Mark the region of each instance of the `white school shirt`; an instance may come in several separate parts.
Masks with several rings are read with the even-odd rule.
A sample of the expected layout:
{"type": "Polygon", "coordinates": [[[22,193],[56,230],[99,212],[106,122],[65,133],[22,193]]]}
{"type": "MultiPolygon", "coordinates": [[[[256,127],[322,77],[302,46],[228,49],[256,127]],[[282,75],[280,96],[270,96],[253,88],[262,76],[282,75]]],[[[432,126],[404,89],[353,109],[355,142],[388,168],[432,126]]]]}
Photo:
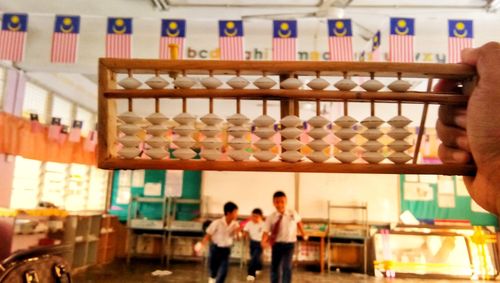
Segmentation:
{"type": "MultiPolygon", "coordinates": [[[[301,222],[301,218],[299,214],[295,211],[290,209],[291,210],[285,210],[284,214],[280,224],[280,228],[277,236],[275,241],[283,243],[292,243],[297,241],[297,223],[301,222]]],[[[271,234],[273,230],[274,225],[279,219],[280,213],[276,211],[266,218],[264,228],[264,232],[271,234]]]]}
{"type": "Polygon", "coordinates": [[[252,221],[248,221],[245,226],[244,229],[245,232],[248,232],[249,236],[252,241],[261,241],[262,239],[262,235],[264,231],[264,221],[261,221],[256,223],[252,221]]]}
{"type": "Polygon", "coordinates": [[[213,221],[209,226],[205,232],[211,236],[212,242],[219,247],[229,247],[233,245],[233,241],[234,233],[239,227],[238,221],[233,221],[228,225],[224,217],[218,219],[213,221]]]}

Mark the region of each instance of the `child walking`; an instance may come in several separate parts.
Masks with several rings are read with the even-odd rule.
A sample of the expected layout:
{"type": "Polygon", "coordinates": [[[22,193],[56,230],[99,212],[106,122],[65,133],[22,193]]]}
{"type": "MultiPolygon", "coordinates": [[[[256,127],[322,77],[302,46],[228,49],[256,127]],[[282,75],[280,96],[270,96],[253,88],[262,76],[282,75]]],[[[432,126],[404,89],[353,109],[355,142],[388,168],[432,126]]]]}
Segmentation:
{"type": "Polygon", "coordinates": [[[209,270],[210,274],[209,283],[223,283],[227,275],[230,255],[234,237],[236,237],[239,232],[239,225],[236,220],[238,212],[238,208],[236,204],[232,202],[227,202],[224,206],[224,217],[218,219],[212,222],[208,227],[206,231],[206,234],[202,241],[195,245],[195,251],[200,252],[207,243],[211,242],[209,250],[209,270]]]}
{"type": "Polygon", "coordinates": [[[252,212],[251,219],[245,226],[243,230],[246,236],[250,241],[250,261],[248,269],[247,281],[255,281],[256,276],[258,271],[260,272],[262,269],[262,248],[261,244],[264,226],[263,217],[263,213],[261,209],[255,208],[252,212]]]}
{"type": "Polygon", "coordinates": [[[272,249],[271,268],[271,283],[290,283],[292,280],[292,262],[295,245],[297,238],[297,229],[306,241],[308,238],[304,231],[300,216],[296,211],[286,208],[287,200],[285,193],[281,191],[276,191],[273,196],[273,203],[276,209],[265,221],[263,238],[262,239],[262,246],[271,245],[272,249]]]}

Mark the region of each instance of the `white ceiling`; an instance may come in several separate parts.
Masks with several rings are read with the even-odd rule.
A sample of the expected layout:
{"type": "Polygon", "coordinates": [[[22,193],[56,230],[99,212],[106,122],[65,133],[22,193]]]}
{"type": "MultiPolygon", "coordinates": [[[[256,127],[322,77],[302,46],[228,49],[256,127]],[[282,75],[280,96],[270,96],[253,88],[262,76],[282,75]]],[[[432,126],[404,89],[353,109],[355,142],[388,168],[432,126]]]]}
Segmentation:
{"type": "MultiPolygon", "coordinates": [[[[324,19],[334,17],[348,17],[354,20],[354,34],[361,35],[356,37],[354,45],[358,49],[369,43],[364,41],[380,28],[384,30],[388,16],[410,16],[418,18],[419,30],[431,36],[438,21],[451,17],[476,19],[483,21],[483,25],[496,37],[497,28],[500,24],[500,13],[493,11],[488,3],[498,6],[500,1],[482,0],[345,0],[208,0],[40,0],[0,0],[0,11],[30,13],[29,28],[25,60],[16,66],[27,71],[30,77],[71,99],[84,100],[83,105],[96,109],[96,92],[95,79],[97,58],[104,55],[104,40],[106,16],[134,17],[134,32],[133,53],[135,57],[156,58],[159,33],[159,18],[184,18],[188,20],[188,45],[210,49],[217,46],[216,19],[245,19],[246,41],[249,47],[268,48],[270,35],[269,20],[276,18],[297,18],[301,21],[299,27],[299,44],[309,50],[324,50],[328,47],[322,46],[325,36],[324,19]],[[49,60],[54,14],[73,14],[82,16],[78,64],[51,64],[49,60]]],[[[485,38],[480,41],[490,40],[485,38]]]]}

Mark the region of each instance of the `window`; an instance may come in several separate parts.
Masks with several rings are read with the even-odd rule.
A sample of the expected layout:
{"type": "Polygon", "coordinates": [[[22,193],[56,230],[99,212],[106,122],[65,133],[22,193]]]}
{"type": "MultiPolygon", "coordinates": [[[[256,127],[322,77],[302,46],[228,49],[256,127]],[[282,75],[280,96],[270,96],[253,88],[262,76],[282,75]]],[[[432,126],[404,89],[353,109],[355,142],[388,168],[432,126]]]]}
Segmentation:
{"type": "Polygon", "coordinates": [[[47,123],[48,121],[47,104],[49,92],[44,89],[37,86],[27,81],[25,89],[25,95],[23,103],[22,116],[26,118],[30,118],[30,113],[34,113],[38,114],[40,123],[47,123]]]}
{"type": "Polygon", "coordinates": [[[96,168],[92,166],[90,174],[90,183],[88,195],[87,208],[89,210],[106,210],[106,198],[107,194],[108,182],[109,171],[96,168]]]}
{"type": "Polygon", "coordinates": [[[87,203],[88,199],[89,181],[89,171],[90,167],[88,166],[77,164],[70,164],[69,181],[67,191],[65,207],[68,210],[72,210],[76,211],[81,210],[85,210],[87,203]]]}
{"type": "Polygon", "coordinates": [[[41,201],[53,203],[55,205],[59,207],[65,207],[65,193],[68,165],[60,163],[52,162],[45,162],[42,177],[41,192],[40,197],[41,201]]]}
{"type": "Polygon", "coordinates": [[[76,115],[75,120],[79,120],[83,122],[82,129],[82,135],[85,136],[87,135],[89,131],[94,129],[95,120],[94,119],[94,114],[91,112],[86,110],[86,109],[80,107],[76,107],[76,115]]]}
{"type": "Polygon", "coordinates": [[[35,208],[38,204],[39,196],[40,178],[42,162],[40,161],[27,159],[17,156],[15,160],[15,164],[13,181],[13,185],[10,208],[35,208]]]}
{"type": "Polygon", "coordinates": [[[106,209],[106,201],[109,171],[90,166],[79,164],[67,164],[52,162],[45,162],[16,157],[14,173],[13,188],[11,200],[11,208],[24,209],[28,209],[37,207],[40,201],[49,202],[60,208],[72,211],[93,210],[98,210],[102,211],[106,209]]]}
{"type": "Polygon", "coordinates": [[[5,69],[0,67],[0,112],[3,108],[3,99],[5,91],[5,85],[6,75],[6,71],[5,69]]]}
{"type": "Polygon", "coordinates": [[[64,125],[71,126],[72,122],[72,110],[73,104],[69,101],[64,99],[57,96],[53,96],[52,107],[52,111],[51,116],[54,117],[61,118],[61,124],[64,125]]]}
{"type": "MultiPolygon", "coordinates": [[[[105,210],[108,184],[108,171],[85,165],[77,164],[67,164],[52,162],[44,162],[16,157],[14,172],[13,188],[11,200],[11,208],[17,208],[28,209],[37,207],[40,201],[49,202],[63,209],[76,211],[83,210],[105,210]]],[[[83,121],[82,134],[86,134],[89,130],[94,128],[96,114],[81,107],[74,108],[75,104],[57,95],[53,95],[49,106],[49,91],[27,81],[25,92],[25,96],[23,104],[23,117],[29,118],[31,113],[39,114],[39,122],[49,124],[52,117],[61,118],[61,124],[71,126],[74,119],[83,121]]],[[[0,90],[3,90],[2,72],[0,72],[0,90]]]]}

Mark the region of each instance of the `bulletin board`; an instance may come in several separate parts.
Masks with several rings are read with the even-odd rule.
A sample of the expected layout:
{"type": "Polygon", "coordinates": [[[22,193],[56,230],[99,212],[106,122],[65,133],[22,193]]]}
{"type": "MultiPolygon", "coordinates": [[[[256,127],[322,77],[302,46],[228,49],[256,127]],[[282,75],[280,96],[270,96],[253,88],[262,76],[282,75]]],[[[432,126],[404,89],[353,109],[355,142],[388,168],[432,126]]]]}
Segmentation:
{"type": "Polygon", "coordinates": [[[454,220],[469,220],[472,225],[485,226],[498,226],[497,217],[480,208],[471,198],[463,182],[462,177],[450,176],[420,175],[400,175],[401,211],[408,210],[418,219],[423,220],[445,219],[454,220]]]}
{"type": "MultiPolygon", "coordinates": [[[[111,207],[109,213],[118,216],[121,221],[126,221],[128,213],[128,204],[131,197],[138,196],[157,197],[162,198],[165,196],[167,186],[169,182],[169,172],[164,170],[114,170],[113,177],[111,197],[111,207]]],[[[182,179],[180,186],[182,186],[182,190],[179,190],[179,195],[181,199],[200,199],[201,177],[201,172],[197,171],[182,171],[177,173],[182,174],[180,178],[182,179]]],[[[161,218],[161,203],[142,203],[138,212],[143,216],[152,219],[157,219],[161,218]]],[[[183,220],[191,220],[195,215],[199,215],[200,206],[191,204],[183,204],[178,206],[177,213],[178,219],[183,220]]]]}

